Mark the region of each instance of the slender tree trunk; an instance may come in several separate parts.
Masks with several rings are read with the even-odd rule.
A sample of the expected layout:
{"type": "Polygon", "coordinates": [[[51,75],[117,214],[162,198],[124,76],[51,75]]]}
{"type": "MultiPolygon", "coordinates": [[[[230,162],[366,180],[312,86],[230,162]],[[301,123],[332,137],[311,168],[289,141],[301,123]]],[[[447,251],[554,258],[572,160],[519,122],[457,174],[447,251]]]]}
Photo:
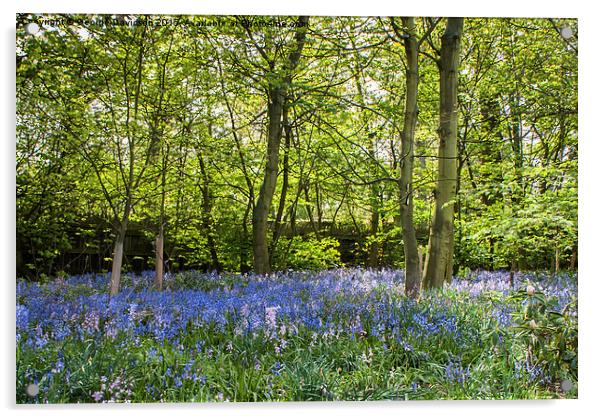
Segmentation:
{"type": "Polygon", "coordinates": [[[164,234],[163,219],[160,219],[159,230],[155,240],[155,274],[154,285],[156,290],[161,291],[163,287],[164,261],[164,234]]]}
{"type": "Polygon", "coordinates": [[[413,17],[402,18],[408,36],[404,41],[407,64],[406,79],[406,97],[404,123],[402,135],[399,190],[400,217],[404,249],[405,269],[405,291],[406,296],[416,299],[419,295],[420,289],[422,256],[419,256],[413,218],[413,175],[414,141],[418,110],[417,105],[417,99],[419,78],[418,57],[418,48],[415,29],[415,21],[413,17]]]}
{"type": "MultiPolygon", "coordinates": [[[[155,240],[155,273],[154,286],[156,290],[161,291],[163,287],[164,265],[164,240],[165,218],[165,208],[167,164],[167,157],[163,156],[162,162],[161,183],[161,194],[160,211],[158,233],[155,240]]],[[[166,154],[170,154],[168,150],[166,154]]]]}
{"type": "Polygon", "coordinates": [[[463,18],[448,18],[445,32],[442,38],[441,57],[438,63],[440,75],[440,115],[438,163],[438,179],[435,191],[435,205],[429,240],[425,274],[423,282],[425,288],[434,288],[441,287],[450,273],[449,264],[453,262],[453,230],[454,200],[456,195],[457,155],[457,131],[458,119],[457,115],[458,71],[460,51],[460,43],[463,26],[463,18]]]}
{"type": "Polygon", "coordinates": [[[112,270],[110,286],[110,296],[115,296],[119,291],[121,271],[123,256],[123,251],[125,236],[120,232],[117,237],[115,242],[113,256],[112,270]]]}
{"type": "Polygon", "coordinates": [[[319,232],[318,228],[314,219],[312,207],[310,201],[310,197],[309,192],[310,186],[308,180],[303,180],[303,190],[305,198],[305,208],[308,216],[309,222],[316,237],[319,236],[319,232]]]}
{"type": "Polygon", "coordinates": [[[269,254],[271,266],[274,254],[274,253],[283,228],[283,222],[282,220],[286,203],[286,199],[289,183],[289,159],[292,131],[288,117],[289,110],[286,101],[283,108],[283,125],[285,138],[283,164],[283,169],[282,186],[278,208],[276,216],[272,240],[269,254]]]}
{"type": "Polygon", "coordinates": [[[154,286],[156,290],[161,291],[163,286],[164,264],[164,234],[165,212],[165,183],[166,169],[164,165],[163,169],[161,183],[161,203],[157,234],[155,238],[155,271],[154,286]]]}
{"type": "Polygon", "coordinates": [[[155,271],[154,286],[156,290],[161,291],[163,286],[164,264],[164,241],[165,207],[165,198],[166,192],[165,188],[166,178],[166,169],[165,160],[163,160],[163,164],[161,176],[161,193],[160,212],[157,233],[155,240],[155,271]]]}
{"type": "Polygon", "coordinates": [[[418,249],[418,270],[421,276],[419,277],[422,277],[424,270],[424,250],[422,246],[421,245],[418,249]]]}
{"type": "Polygon", "coordinates": [[[268,131],[267,160],[263,180],[257,202],[254,208],[252,221],[253,231],[253,259],[255,273],[262,274],[271,272],[267,235],[268,225],[268,217],[277,182],[280,144],[282,135],[282,120],[284,101],[288,93],[293,72],[298,64],[305,41],[308,19],[308,16],[299,17],[300,26],[295,35],[296,44],[293,52],[289,55],[284,78],[272,85],[269,91],[268,104],[268,131]]]}
{"type": "MultiPolygon", "coordinates": [[[[295,236],[297,231],[296,226],[297,209],[298,205],[299,199],[304,188],[303,185],[303,181],[299,180],[296,193],[295,198],[291,206],[290,213],[290,230],[291,236],[295,236]]],[[[302,170],[300,176],[301,180],[304,176],[302,170]]],[[[309,172],[307,175],[309,176],[309,172]]]]}
{"type": "Polygon", "coordinates": [[[274,88],[270,94],[270,102],[268,108],[269,125],[268,126],[268,140],[267,161],[265,169],[263,182],[259,194],[258,200],[253,211],[253,251],[254,269],[256,273],[263,274],[271,272],[267,239],[268,221],[268,217],[274,192],[275,192],[278,172],[279,150],[282,131],[281,123],[284,95],[282,88],[274,88]]]}
{"type": "Polygon", "coordinates": [[[160,211],[158,232],[155,241],[155,274],[154,285],[156,290],[161,291],[163,287],[164,263],[164,240],[165,218],[166,179],[167,171],[167,162],[169,153],[169,144],[164,150],[163,138],[163,134],[160,130],[160,123],[165,90],[165,82],[168,62],[173,40],[173,33],[169,48],[169,50],[163,62],[160,83],[160,94],[157,108],[152,128],[154,138],[151,144],[150,153],[154,158],[161,155],[161,194],[160,211]]]}
{"type": "Polygon", "coordinates": [[[334,235],[336,230],[336,222],[338,214],[346,198],[349,187],[347,184],[346,186],[340,201],[336,208],[332,218],[332,222],[330,228],[330,235],[334,235]]]}
{"type": "Polygon", "coordinates": [[[114,296],[119,292],[121,272],[124,252],[124,243],[129,219],[129,215],[131,208],[131,204],[128,197],[122,219],[119,225],[115,241],[114,248],[112,266],[112,271],[110,285],[110,296],[114,296]]]}
{"type": "Polygon", "coordinates": [[[249,199],[243,218],[242,223],[242,233],[240,237],[240,269],[241,273],[245,273],[250,271],[251,269],[249,262],[249,234],[247,225],[253,202],[249,199]]]}
{"type": "Polygon", "coordinates": [[[572,252],[570,260],[570,269],[573,270],[576,268],[577,260],[577,246],[575,245],[572,250],[572,252]]]}
{"type": "Polygon", "coordinates": [[[489,249],[489,254],[490,264],[489,268],[492,272],[495,268],[495,238],[491,237],[488,239],[489,249]]]}
{"type": "Polygon", "coordinates": [[[525,269],[525,252],[522,246],[522,245],[519,244],[518,249],[515,251],[517,252],[516,259],[517,267],[517,271],[521,271],[525,269]]]}
{"type": "Polygon", "coordinates": [[[297,194],[297,198],[293,204],[291,208],[290,217],[290,222],[291,236],[297,235],[296,234],[296,220],[297,212],[298,198],[300,195],[300,187],[299,190],[297,194]]]}
{"type": "MultiPolygon", "coordinates": [[[[380,217],[377,204],[373,201],[371,212],[371,227],[370,234],[375,240],[370,244],[368,258],[368,267],[377,267],[379,263],[380,244],[377,240],[377,233],[378,235],[380,217]]],[[[375,200],[374,197],[373,195],[373,200],[375,200]]]]}
{"type": "Polygon", "coordinates": [[[323,222],[322,201],[320,188],[319,184],[319,180],[314,183],[315,189],[315,194],[316,192],[315,199],[316,204],[317,224],[317,230],[322,232],[323,222]]]}
{"type": "Polygon", "coordinates": [[[219,260],[217,249],[217,245],[215,239],[215,233],[212,226],[212,222],[211,218],[207,218],[207,221],[205,222],[206,228],[210,231],[207,236],[208,242],[208,247],[210,252],[211,262],[211,268],[218,272],[222,270],[222,266],[219,260]]]}
{"type": "MultiPolygon", "coordinates": [[[[147,166],[143,166],[141,173],[136,177],[134,173],[135,163],[135,156],[136,142],[130,126],[130,109],[128,104],[125,123],[126,134],[129,152],[129,170],[127,179],[124,184],[126,192],[126,200],[123,213],[115,243],[114,249],[112,271],[110,287],[110,296],[114,296],[119,292],[120,286],[121,269],[123,260],[124,250],[124,243],[130,216],[133,204],[133,192],[137,187],[143,173],[147,166]]],[[[137,120],[142,80],[144,56],[144,49],[146,28],[143,28],[140,38],[140,42],[137,61],[137,82],[134,94],[133,116],[133,120],[137,120]]],[[[128,74],[124,65],[123,77],[124,81],[124,86],[127,92],[128,81],[127,80],[128,74]]],[[[154,143],[152,139],[149,145],[148,154],[152,154],[154,143]]]]}

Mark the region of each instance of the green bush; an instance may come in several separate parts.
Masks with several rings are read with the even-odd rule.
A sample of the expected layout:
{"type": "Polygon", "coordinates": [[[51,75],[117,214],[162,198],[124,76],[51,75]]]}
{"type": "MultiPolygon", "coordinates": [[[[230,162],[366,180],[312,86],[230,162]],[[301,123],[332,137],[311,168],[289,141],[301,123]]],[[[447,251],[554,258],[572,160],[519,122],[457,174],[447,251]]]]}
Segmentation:
{"type": "Polygon", "coordinates": [[[296,236],[291,239],[280,239],[276,248],[273,261],[274,268],[278,270],[290,269],[299,270],[316,270],[332,268],[341,266],[340,253],[338,249],[339,243],[336,239],[331,237],[321,238],[304,238],[296,236]]]}
{"type": "Polygon", "coordinates": [[[540,368],[544,375],[549,376],[552,381],[547,383],[557,383],[567,379],[577,380],[578,344],[577,315],[570,313],[577,311],[577,300],[574,296],[569,304],[560,313],[557,309],[556,299],[547,297],[541,292],[535,291],[532,287],[531,292],[525,291],[518,292],[514,297],[515,299],[525,301],[523,310],[514,313],[516,324],[516,338],[523,343],[526,348],[526,361],[530,366],[540,368]]]}

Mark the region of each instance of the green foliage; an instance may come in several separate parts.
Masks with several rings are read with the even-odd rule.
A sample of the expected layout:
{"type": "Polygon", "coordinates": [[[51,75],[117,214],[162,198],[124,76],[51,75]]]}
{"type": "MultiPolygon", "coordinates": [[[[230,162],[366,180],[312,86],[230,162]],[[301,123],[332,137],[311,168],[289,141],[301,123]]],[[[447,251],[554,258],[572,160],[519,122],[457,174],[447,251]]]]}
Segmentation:
{"type": "MultiPolygon", "coordinates": [[[[149,245],[163,220],[167,256],[171,264],[200,268],[220,264],[225,270],[240,271],[252,266],[252,216],[265,171],[267,87],[284,83],[282,62],[294,44],[294,31],[274,26],[255,26],[248,34],[240,17],[182,16],[180,20],[198,23],[219,19],[228,25],[208,28],[190,24],[159,26],[100,24],[85,28],[90,16],[72,15],[73,22],[51,28],[43,27],[35,37],[25,31],[25,22],[66,16],[19,15],[16,55],[16,190],[17,274],[36,277],[92,267],[81,262],[90,254],[101,260],[110,255],[113,230],[121,220],[128,200],[133,204],[129,223],[146,232],[149,245]]],[[[508,268],[514,261],[523,269],[551,269],[557,253],[561,270],[576,266],[578,133],[577,106],[578,57],[575,39],[565,40],[556,32],[558,27],[578,28],[574,19],[496,19],[466,18],[459,78],[458,145],[458,197],[454,199],[456,268],[508,268]]],[[[287,186],[282,199],[282,220],[288,237],[311,233],[353,243],[340,247],[341,258],[366,265],[372,248],[378,249],[378,264],[402,266],[403,250],[396,229],[399,224],[399,168],[404,159],[400,151],[405,81],[403,43],[395,40],[390,20],[365,17],[312,17],[305,47],[287,97],[291,130],[288,145],[281,141],[278,181],[270,209],[273,220],[284,185],[284,155],[288,157],[287,186]]],[[[444,27],[441,22],[427,34],[431,19],[417,19],[417,37],[430,35],[422,45],[413,181],[414,221],[419,245],[427,245],[437,173],[438,69],[434,60],[444,27]]],[[[274,253],[275,268],[316,268],[340,264],[335,253],[321,244],[282,240],[274,253]],[[298,258],[287,263],[281,255],[294,253],[299,246],[298,258]],[[313,248],[329,255],[313,257],[313,248]]]]}
{"type": "Polygon", "coordinates": [[[555,382],[559,382],[565,379],[577,380],[578,364],[578,341],[577,318],[574,314],[577,310],[577,298],[573,297],[571,302],[560,312],[556,311],[557,302],[552,298],[548,298],[540,291],[528,296],[527,291],[520,291],[513,296],[513,300],[522,301],[524,305],[523,310],[515,313],[514,317],[516,322],[515,330],[517,339],[526,347],[526,361],[533,367],[540,367],[543,373],[555,382]]]}
{"type": "Polygon", "coordinates": [[[273,265],[278,269],[309,270],[320,270],[337,267],[341,266],[340,253],[338,249],[339,243],[336,239],[331,237],[319,238],[310,237],[305,239],[299,236],[296,236],[291,239],[281,238],[279,241],[274,254],[273,265]]]}

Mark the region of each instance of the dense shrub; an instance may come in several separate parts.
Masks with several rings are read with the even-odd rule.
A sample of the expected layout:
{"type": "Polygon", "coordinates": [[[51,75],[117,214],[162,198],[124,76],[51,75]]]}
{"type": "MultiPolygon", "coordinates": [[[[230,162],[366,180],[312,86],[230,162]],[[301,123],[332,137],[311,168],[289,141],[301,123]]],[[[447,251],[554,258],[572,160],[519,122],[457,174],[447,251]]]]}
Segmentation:
{"type": "Polygon", "coordinates": [[[274,264],[276,269],[281,270],[287,269],[300,270],[319,270],[333,268],[341,266],[340,253],[338,249],[339,243],[336,239],[331,237],[319,238],[304,238],[297,235],[291,239],[280,239],[278,243],[274,257],[274,264]]]}

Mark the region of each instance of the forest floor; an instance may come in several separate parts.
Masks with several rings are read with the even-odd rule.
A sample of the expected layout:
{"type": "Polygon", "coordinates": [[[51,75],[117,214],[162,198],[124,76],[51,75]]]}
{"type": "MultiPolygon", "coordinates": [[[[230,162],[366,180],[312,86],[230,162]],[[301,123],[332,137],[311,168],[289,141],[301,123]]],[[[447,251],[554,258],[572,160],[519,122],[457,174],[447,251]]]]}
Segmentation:
{"type": "Polygon", "coordinates": [[[571,274],[516,273],[511,287],[508,272],[478,272],[456,279],[442,290],[424,292],[418,302],[404,297],[404,273],[400,270],[374,270],[353,268],[312,272],[287,272],[264,276],[202,273],[191,271],[166,275],[164,292],[152,291],[153,272],[124,275],[121,292],[109,300],[107,274],[93,274],[69,277],[42,284],[18,281],[16,313],[16,398],[18,403],[266,401],[341,400],[497,399],[577,398],[577,275],[571,274]]]}

